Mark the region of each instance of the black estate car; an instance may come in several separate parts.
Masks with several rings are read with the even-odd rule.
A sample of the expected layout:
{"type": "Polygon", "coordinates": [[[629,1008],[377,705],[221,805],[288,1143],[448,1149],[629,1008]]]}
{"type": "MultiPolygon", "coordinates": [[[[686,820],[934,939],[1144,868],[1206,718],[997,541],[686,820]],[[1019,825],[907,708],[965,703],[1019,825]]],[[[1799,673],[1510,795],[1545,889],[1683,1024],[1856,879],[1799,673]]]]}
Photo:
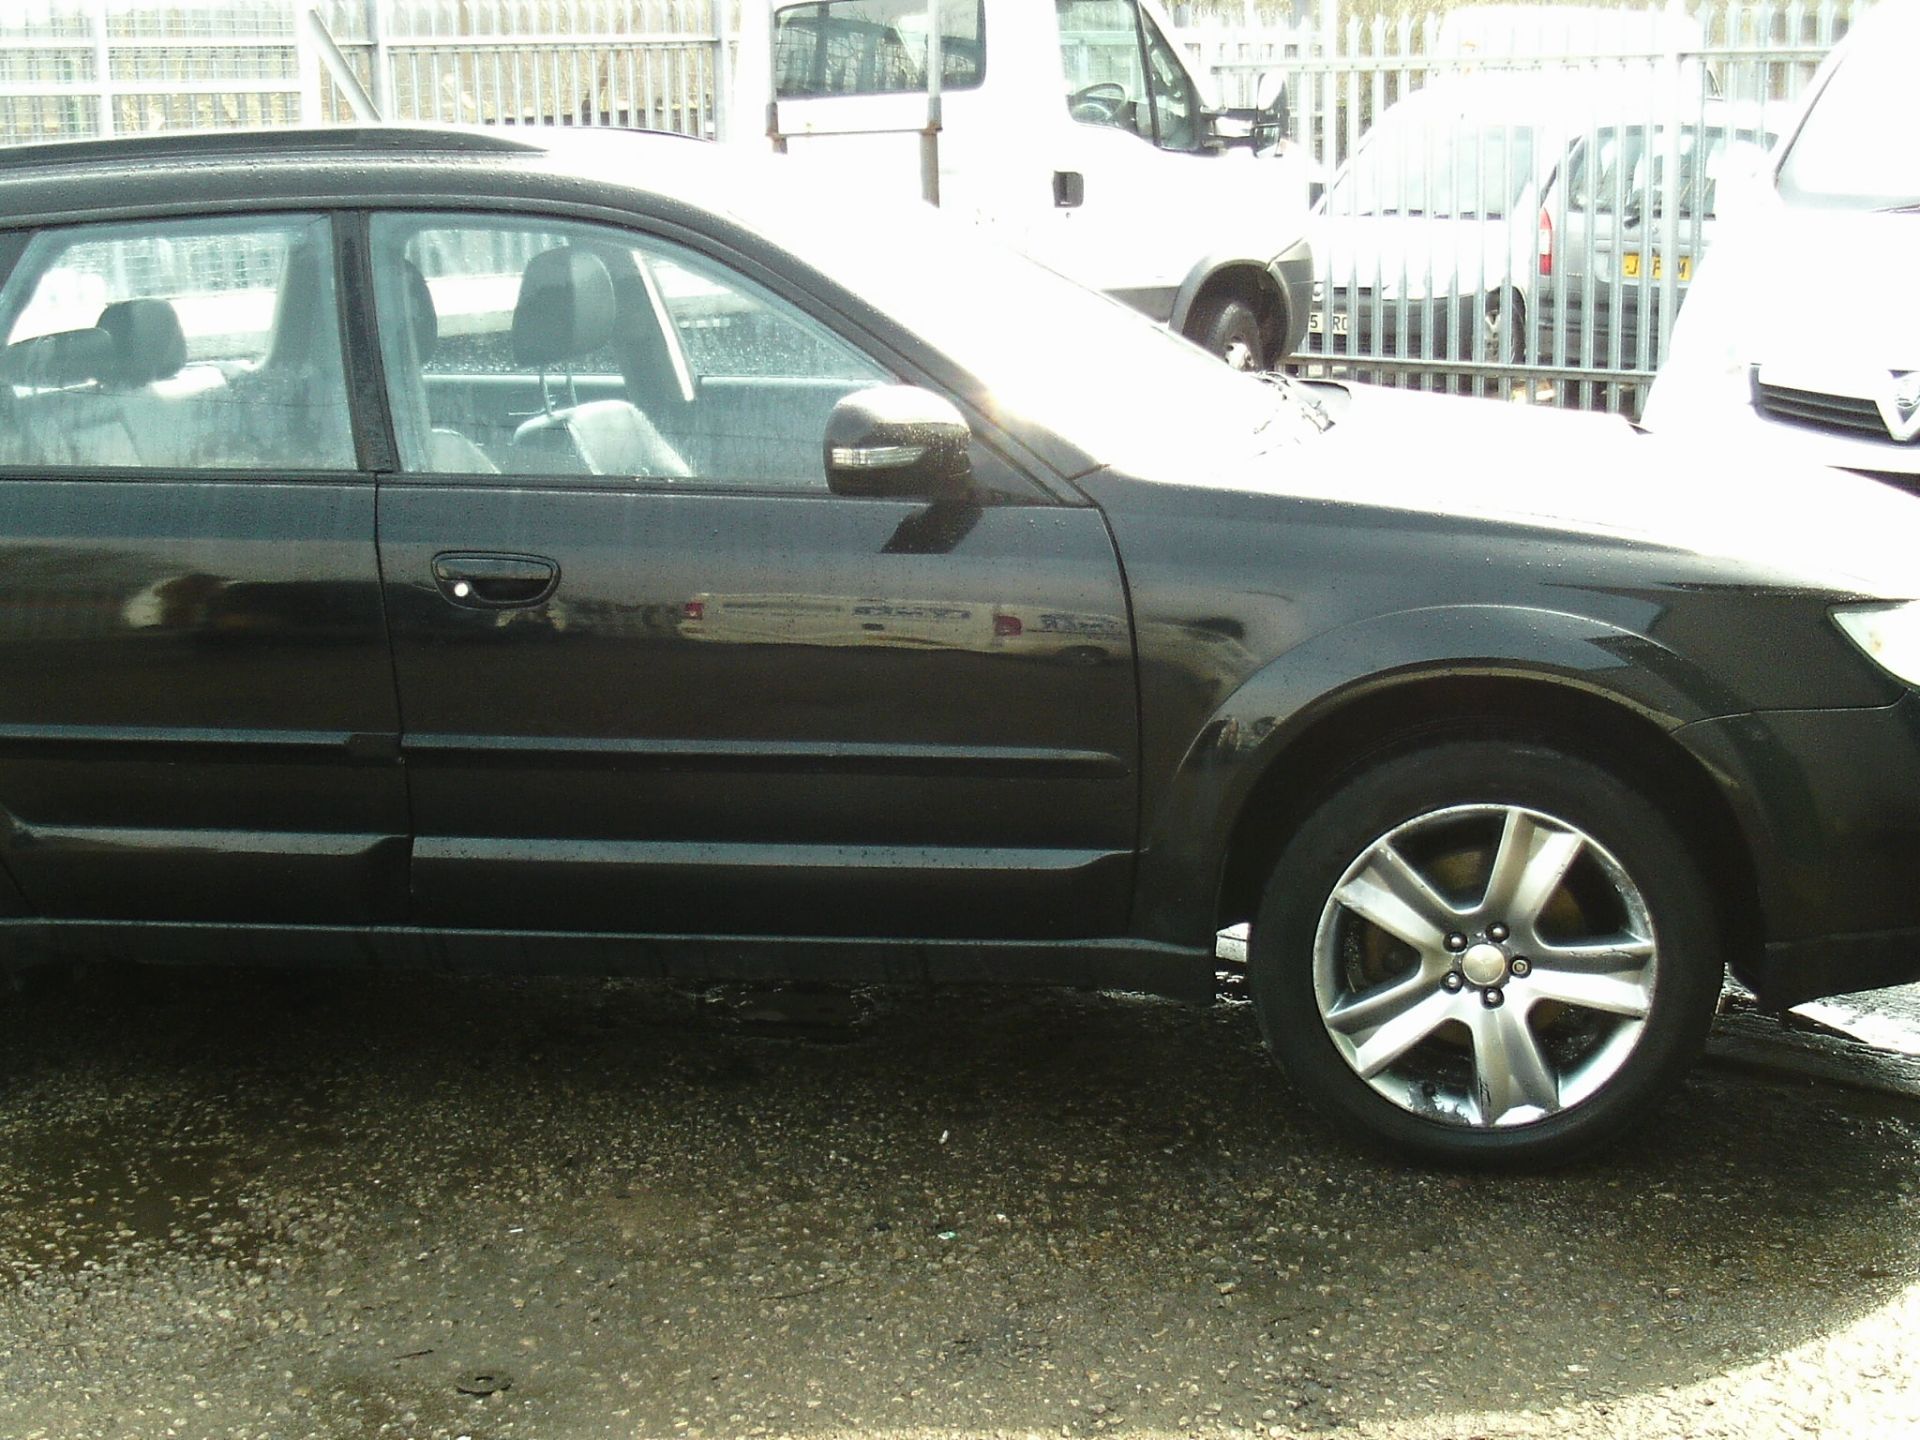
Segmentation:
{"type": "Polygon", "coordinates": [[[1239,375],[1125,310],[927,212],[894,216],[717,147],[663,136],[394,130],[150,137],[0,153],[0,953],[10,966],[84,955],[349,966],[491,966],[912,983],[995,980],[1212,995],[1217,931],[1251,921],[1248,986],[1267,1039],[1304,1093],[1350,1127],[1432,1158],[1554,1162],[1621,1131],[1675,1078],[1701,1040],[1728,968],[1773,1006],[1920,976],[1920,501],[1886,489],[1663,444],[1608,418],[1239,375]]]}

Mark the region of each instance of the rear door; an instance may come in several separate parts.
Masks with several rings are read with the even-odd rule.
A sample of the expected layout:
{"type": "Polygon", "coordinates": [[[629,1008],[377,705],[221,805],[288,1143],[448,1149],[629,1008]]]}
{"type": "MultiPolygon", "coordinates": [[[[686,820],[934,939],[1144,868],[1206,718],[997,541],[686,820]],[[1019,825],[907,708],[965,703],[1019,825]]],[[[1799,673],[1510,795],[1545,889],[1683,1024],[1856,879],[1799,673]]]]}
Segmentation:
{"type": "Polygon", "coordinates": [[[280,921],[359,924],[400,918],[405,865],[406,803],[397,760],[398,720],[376,567],[373,480],[359,469],[343,373],[331,222],[322,215],[271,215],[70,226],[0,239],[0,558],[0,859],[36,911],[78,919],[280,921]]]}
{"type": "Polygon", "coordinates": [[[978,502],[930,504],[829,494],[821,458],[826,418],[840,396],[902,374],[838,334],[816,302],[744,259],[641,233],[557,219],[389,213],[370,220],[380,336],[403,471],[381,487],[380,529],[415,823],[413,917],[424,925],[637,932],[988,937],[1111,934],[1124,922],[1134,834],[1135,707],[1131,639],[1116,558],[1097,510],[1054,502],[984,437],[974,447],[978,502]]]}

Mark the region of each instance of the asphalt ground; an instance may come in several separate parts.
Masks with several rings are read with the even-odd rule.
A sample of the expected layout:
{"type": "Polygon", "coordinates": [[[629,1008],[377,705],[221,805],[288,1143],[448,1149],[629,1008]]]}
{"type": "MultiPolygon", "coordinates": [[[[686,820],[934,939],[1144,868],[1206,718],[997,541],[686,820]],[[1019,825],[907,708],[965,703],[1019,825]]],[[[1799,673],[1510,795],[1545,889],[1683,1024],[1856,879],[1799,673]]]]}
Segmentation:
{"type": "Polygon", "coordinates": [[[1238,1004],[1196,1009],[1109,995],[764,991],[605,982],[185,972],[96,978],[13,1006],[0,1027],[0,1437],[148,1437],[1056,1436],[1663,1437],[1919,1434],[1920,1093],[1896,1052],[1734,1010],[1685,1087],[1620,1149],[1560,1174],[1500,1178],[1415,1168],[1354,1144],[1302,1110],[1238,1004]]]}

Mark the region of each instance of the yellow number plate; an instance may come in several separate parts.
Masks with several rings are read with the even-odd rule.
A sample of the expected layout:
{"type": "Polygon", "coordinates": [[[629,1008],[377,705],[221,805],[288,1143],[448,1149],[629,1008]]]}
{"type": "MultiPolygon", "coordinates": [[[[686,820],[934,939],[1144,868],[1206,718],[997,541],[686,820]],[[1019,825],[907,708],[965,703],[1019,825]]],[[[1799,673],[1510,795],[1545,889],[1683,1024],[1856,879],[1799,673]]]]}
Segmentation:
{"type": "MultiPolygon", "coordinates": [[[[1642,272],[1642,255],[1636,251],[1623,254],[1622,263],[1623,277],[1630,280],[1639,278],[1642,272]]],[[[1691,257],[1682,256],[1678,263],[1678,279],[1684,283],[1691,281],[1691,257]]],[[[1663,279],[1663,260],[1656,254],[1651,261],[1651,278],[1656,281],[1663,279]]]]}

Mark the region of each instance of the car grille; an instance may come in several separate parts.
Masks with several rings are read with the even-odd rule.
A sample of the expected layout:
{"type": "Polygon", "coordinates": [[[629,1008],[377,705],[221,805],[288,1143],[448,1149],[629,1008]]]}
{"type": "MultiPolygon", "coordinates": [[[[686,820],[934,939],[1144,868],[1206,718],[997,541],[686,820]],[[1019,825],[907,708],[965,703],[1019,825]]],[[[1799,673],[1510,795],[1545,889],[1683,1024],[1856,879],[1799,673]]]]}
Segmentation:
{"type": "Polygon", "coordinates": [[[1791,423],[1872,436],[1883,441],[1892,439],[1876,404],[1870,399],[1805,390],[1759,382],[1756,386],[1756,401],[1761,412],[1773,418],[1791,423]]]}

